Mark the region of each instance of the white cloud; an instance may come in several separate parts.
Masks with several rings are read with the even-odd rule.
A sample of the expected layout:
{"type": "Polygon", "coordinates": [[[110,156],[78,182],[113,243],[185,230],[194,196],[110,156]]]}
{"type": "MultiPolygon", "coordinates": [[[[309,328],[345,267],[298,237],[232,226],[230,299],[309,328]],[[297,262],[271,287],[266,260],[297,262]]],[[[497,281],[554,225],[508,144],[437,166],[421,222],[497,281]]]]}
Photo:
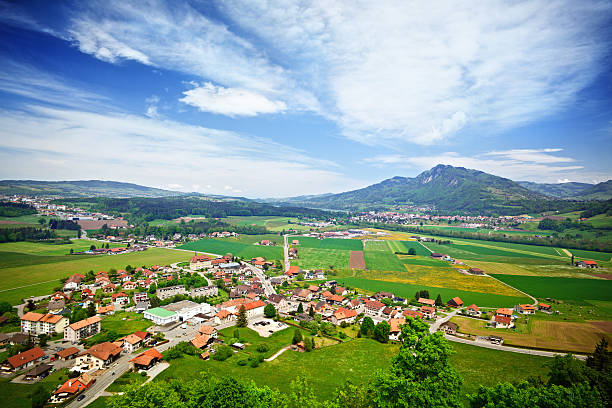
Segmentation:
{"type": "Polygon", "coordinates": [[[283,112],[286,108],[286,104],[281,101],[273,101],[268,99],[264,96],[247,90],[215,86],[209,82],[182,93],[186,96],[179,100],[189,105],[195,106],[202,111],[231,116],[255,116],[259,114],[283,112]]]}
{"type": "Polygon", "coordinates": [[[99,179],[127,181],[152,186],[166,187],[192,186],[183,190],[222,194],[233,193],[251,197],[286,196],[319,193],[323,191],[339,192],[358,186],[358,182],[338,172],[335,164],[307,156],[303,152],[267,139],[242,136],[236,133],[189,125],[173,121],[118,113],[95,113],[72,109],[53,108],[31,105],[18,110],[0,110],[0,178],[17,179],[99,179]]]}
{"type": "Polygon", "coordinates": [[[390,144],[405,141],[427,145],[459,134],[464,126],[480,129],[502,130],[522,125],[562,110],[601,72],[610,40],[601,29],[609,17],[610,3],[541,0],[526,2],[495,1],[472,3],[453,1],[438,1],[434,4],[402,1],[352,2],[323,1],[306,4],[301,1],[274,0],[256,3],[228,0],[221,3],[221,10],[244,29],[253,32],[293,64],[292,71],[302,75],[302,83],[313,84],[315,94],[322,100],[328,113],[337,119],[346,137],[368,144],[390,144]]]}
{"type": "Polygon", "coordinates": [[[517,149],[504,152],[489,152],[472,156],[463,155],[456,152],[446,152],[434,155],[409,156],[405,155],[384,155],[372,157],[363,161],[376,167],[395,167],[401,169],[415,169],[420,172],[441,164],[480,170],[495,175],[508,178],[517,181],[528,181],[552,183],[573,181],[590,182],[600,182],[612,178],[612,174],[601,172],[584,171],[584,166],[577,164],[559,164],[561,163],[576,162],[571,158],[554,156],[541,153],[542,152],[559,152],[563,149],[517,149]]]}

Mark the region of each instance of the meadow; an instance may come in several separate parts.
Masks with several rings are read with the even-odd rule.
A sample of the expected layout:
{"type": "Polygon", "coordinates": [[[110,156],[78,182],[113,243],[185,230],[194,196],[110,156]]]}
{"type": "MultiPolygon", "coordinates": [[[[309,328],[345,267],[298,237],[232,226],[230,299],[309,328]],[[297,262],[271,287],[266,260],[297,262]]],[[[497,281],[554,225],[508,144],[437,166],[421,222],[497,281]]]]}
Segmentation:
{"type": "Polygon", "coordinates": [[[224,221],[234,225],[248,226],[251,225],[263,226],[272,231],[279,231],[292,229],[299,231],[309,231],[312,227],[295,224],[299,220],[291,217],[280,217],[258,216],[230,216],[222,219],[224,221]]]}
{"type": "Polygon", "coordinates": [[[593,351],[596,343],[604,336],[611,342],[612,336],[606,330],[594,322],[586,322],[582,323],[545,320],[540,320],[535,317],[530,317],[528,323],[523,323],[519,318],[517,325],[525,324],[524,332],[517,332],[512,329],[494,329],[485,327],[486,323],[484,320],[461,317],[454,317],[450,320],[458,324],[460,333],[485,336],[494,335],[503,337],[505,345],[535,348],[568,352],[588,353],[593,351]]]}
{"type": "Polygon", "coordinates": [[[112,331],[121,336],[125,336],[136,331],[145,331],[148,327],[152,326],[152,322],[148,320],[144,319],[143,315],[138,313],[120,311],[112,315],[104,317],[101,322],[101,328],[102,332],[95,335],[85,340],[84,343],[89,346],[105,341],[105,332],[112,331]]]}
{"type": "Polygon", "coordinates": [[[392,271],[405,271],[404,265],[397,256],[390,252],[375,251],[365,250],[365,257],[366,267],[371,270],[392,271]]]}
{"type": "Polygon", "coordinates": [[[292,237],[289,239],[298,239],[300,243],[299,247],[305,248],[328,249],[346,250],[347,251],[354,250],[358,251],[363,250],[363,244],[361,240],[351,239],[345,239],[329,238],[321,239],[310,237],[292,237]]]}
{"type": "Polygon", "coordinates": [[[389,243],[392,241],[378,240],[364,240],[365,250],[366,251],[380,251],[389,252],[390,250],[389,243]]]}
{"type": "Polygon", "coordinates": [[[593,270],[587,270],[568,265],[534,265],[516,264],[495,262],[469,261],[470,266],[480,268],[488,274],[524,275],[529,276],[556,277],[591,279],[601,279],[589,274],[593,270]]]}
{"type": "MultiPolygon", "coordinates": [[[[18,384],[10,382],[10,378],[0,377],[0,400],[2,403],[3,408],[28,408],[32,406],[30,396],[33,391],[33,386],[30,384],[18,384]]],[[[51,374],[39,382],[44,388],[50,392],[54,390],[58,385],[64,382],[68,379],[67,374],[67,369],[62,369],[51,374]]]]}
{"type": "Polygon", "coordinates": [[[579,279],[569,278],[510,275],[503,275],[492,275],[497,279],[538,298],[551,298],[565,300],[603,300],[608,301],[612,300],[612,280],[579,279]]]}
{"type": "Polygon", "coordinates": [[[257,257],[263,257],[269,260],[282,260],[283,256],[282,237],[275,237],[279,242],[277,246],[262,246],[230,241],[225,239],[215,239],[207,238],[196,241],[190,242],[178,247],[180,249],[209,253],[212,254],[223,255],[227,253],[246,259],[251,259],[257,257]]]}
{"type": "Polygon", "coordinates": [[[291,265],[295,265],[305,269],[326,269],[333,265],[335,269],[348,269],[350,260],[350,251],[333,249],[327,249],[305,248],[299,247],[298,251],[299,258],[291,261],[291,265]]]}
{"type": "Polygon", "coordinates": [[[467,306],[472,303],[485,307],[512,307],[517,304],[530,302],[530,298],[523,296],[511,296],[471,291],[448,288],[449,287],[438,287],[421,284],[413,284],[400,282],[369,279],[348,276],[335,279],[341,284],[353,288],[357,288],[372,293],[380,291],[386,291],[394,293],[397,296],[412,299],[418,290],[428,290],[431,296],[441,295],[444,302],[456,296],[460,297],[467,306]]]}
{"type": "MultiPolygon", "coordinates": [[[[85,273],[91,270],[95,271],[124,268],[128,265],[135,267],[139,266],[166,265],[181,261],[188,261],[191,256],[188,252],[159,248],[150,248],[144,251],[111,256],[107,255],[87,256],[68,256],[62,261],[40,264],[32,264],[32,259],[36,259],[39,249],[44,254],[54,253],[61,250],[64,254],[67,248],[57,249],[45,244],[24,242],[20,243],[23,262],[19,265],[19,256],[12,252],[5,263],[13,266],[0,268],[0,298],[14,304],[20,304],[23,298],[48,294],[56,287],[60,286],[59,279],[67,277],[75,273],[85,273]]],[[[0,249],[8,245],[10,249],[14,249],[16,245],[8,244],[0,244],[0,249]]],[[[4,259],[3,252],[0,250],[0,259],[4,259]]]]}

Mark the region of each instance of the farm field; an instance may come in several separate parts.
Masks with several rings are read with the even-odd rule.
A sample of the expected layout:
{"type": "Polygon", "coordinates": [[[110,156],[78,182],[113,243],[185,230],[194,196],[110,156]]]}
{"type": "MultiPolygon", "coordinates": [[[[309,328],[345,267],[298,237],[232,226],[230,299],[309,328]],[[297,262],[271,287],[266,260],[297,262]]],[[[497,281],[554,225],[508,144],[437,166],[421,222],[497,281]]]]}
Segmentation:
{"type": "MultiPolygon", "coordinates": [[[[135,267],[143,265],[150,266],[155,264],[164,265],[181,261],[188,261],[191,255],[187,252],[160,248],[151,248],[145,251],[118,255],[114,256],[104,255],[81,257],[66,257],[66,260],[41,265],[33,264],[0,268],[0,298],[14,304],[21,303],[21,299],[26,297],[42,295],[50,293],[55,287],[59,286],[59,279],[77,273],[85,273],[91,270],[95,271],[124,268],[128,264],[135,267]]],[[[29,252],[24,252],[23,259],[30,257],[35,257],[33,250],[38,245],[48,245],[42,244],[33,244],[34,248],[26,248],[29,252]]],[[[15,255],[10,255],[15,263],[15,255]]],[[[4,246],[9,244],[0,244],[0,249],[4,246]]],[[[0,259],[2,259],[2,252],[0,252],[0,259]]]]}
{"type": "Polygon", "coordinates": [[[583,353],[589,353],[593,351],[596,343],[600,341],[601,337],[605,336],[609,342],[612,337],[608,326],[608,331],[597,322],[586,322],[582,323],[542,320],[532,317],[529,322],[526,333],[518,333],[511,330],[485,328],[486,321],[462,317],[454,317],[450,320],[459,325],[459,331],[463,333],[486,336],[493,334],[504,338],[504,344],[543,349],[583,353]]]}
{"type": "Polygon", "coordinates": [[[473,261],[469,261],[469,265],[473,267],[478,267],[488,274],[522,275],[529,276],[556,277],[590,279],[600,279],[589,274],[590,270],[588,271],[568,265],[527,265],[493,262],[473,261]]]}
{"type": "Polygon", "coordinates": [[[261,246],[236,242],[220,239],[214,239],[207,238],[196,241],[187,243],[178,248],[183,249],[214,254],[223,255],[227,253],[231,253],[236,256],[246,259],[250,259],[261,256],[269,260],[279,260],[283,259],[283,252],[282,243],[277,246],[261,246]]]}
{"type": "Polygon", "coordinates": [[[379,281],[387,281],[413,285],[444,288],[455,290],[459,290],[492,294],[506,296],[514,296],[523,297],[522,294],[492,278],[484,276],[478,276],[462,274],[454,268],[447,267],[439,268],[427,266],[404,265],[405,269],[403,272],[393,271],[372,270],[364,271],[353,271],[351,276],[354,277],[379,281]]]}
{"type": "Polygon", "coordinates": [[[365,250],[365,259],[366,267],[371,270],[392,271],[400,271],[400,272],[405,270],[404,265],[396,255],[390,252],[375,251],[371,251],[365,250]]]}
{"type": "Polygon", "coordinates": [[[296,218],[288,217],[278,217],[256,216],[231,216],[220,219],[231,224],[245,226],[252,225],[263,226],[272,231],[279,231],[291,229],[302,231],[309,231],[311,227],[295,224],[298,220],[296,218]]]}
{"type": "Polygon", "coordinates": [[[310,237],[305,237],[302,236],[298,237],[291,237],[291,239],[298,239],[300,242],[300,247],[305,248],[327,249],[348,250],[363,250],[363,245],[361,240],[350,239],[346,239],[330,238],[321,239],[310,237]]]}
{"type": "Polygon", "coordinates": [[[544,259],[547,261],[551,258],[560,258],[559,254],[554,256],[548,256],[544,254],[534,253],[528,253],[521,251],[492,246],[477,245],[470,243],[456,242],[454,240],[452,244],[445,245],[441,245],[433,243],[425,243],[424,245],[432,251],[450,255],[453,257],[460,259],[484,259],[488,257],[500,257],[509,258],[513,257],[518,258],[539,258],[544,259]]]}
{"type": "Polygon", "coordinates": [[[377,240],[364,240],[365,248],[366,251],[380,251],[389,252],[390,250],[388,243],[392,242],[391,241],[377,240]]]}
{"type": "Polygon", "coordinates": [[[499,295],[487,293],[431,286],[420,284],[413,284],[393,281],[389,281],[352,277],[338,277],[336,280],[341,284],[353,288],[357,288],[369,292],[388,291],[405,298],[413,298],[417,290],[428,290],[431,296],[435,296],[439,293],[442,297],[444,301],[456,296],[460,297],[466,305],[474,303],[480,306],[487,307],[512,307],[517,304],[530,302],[529,298],[521,295],[513,296],[499,295]]]}
{"type": "Polygon", "coordinates": [[[335,269],[348,269],[350,260],[350,251],[345,250],[329,249],[303,248],[299,248],[299,259],[291,260],[291,265],[295,265],[305,269],[326,269],[333,265],[335,269]]]}
{"type": "Polygon", "coordinates": [[[553,247],[512,243],[489,241],[484,241],[460,239],[452,239],[452,243],[463,244],[467,244],[477,246],[490,247],[494,247],[512,251],[523,252],[527,254],[540,255],[540,254],[549,255],[556,257],[560,256],[562,257],[566,255],[562,254],[553,247]]]}
{"type": "Polygon", "coordinates": [[[362,251],[351,251],[350,254],[350,262],[349,267],[352,269],[365,269],[366,265],[365,263],[364,252],[362,251]]]}
{"type": "Polygon", "coordinates": [[[402,264],[407,265],[417,265],[437,267],[448,267],[449,263],[445,261],[434,259],[428,256],[399,255],[398,258],[402,264]]]}
{"type": "MultiPolygon", "coordinates": [[[[72,248],[76,252],[88,250],[92,244],[97,246],[101,243],[99,241],[85,240],[74,239],[72,244],[52,244],[33,242],[20,242],[0,243],[0,257],[3,252],[10,252],[44,256],[56,255],[67,256],[72,248]]],[[[111,247],[115,247],[119,245],[111,245],[111,247]]]]}
{"type": "Polygon", "coordinates": [[[492,275],[492,276],[520,290],[522,290],[538,298],[550,298],[566,300],[603,300],[608,301],[612,300],[612,280],[581,279],[533,276],[507,275],[492,275]]]}
{"type": "Polygon", "coordinates": [[[576,258],[581,259],[587,259],[591,260],[600,261],[612,262],[612,254],[609,253],[592,251],[573,249],[568,249],[568,251],[572,253],[576,258]]]}

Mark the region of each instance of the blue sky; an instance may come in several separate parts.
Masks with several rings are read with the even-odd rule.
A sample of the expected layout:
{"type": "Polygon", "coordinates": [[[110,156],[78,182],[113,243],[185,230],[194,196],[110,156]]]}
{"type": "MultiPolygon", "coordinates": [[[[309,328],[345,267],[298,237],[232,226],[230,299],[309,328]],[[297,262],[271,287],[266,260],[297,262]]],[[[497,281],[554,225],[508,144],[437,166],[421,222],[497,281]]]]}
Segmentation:
{"type": "Polygon", "coordinates": [[[0,2],[0,178],[49,180],[100,179],[124,181],[171,189],[253,197],[277,197],[353,190],[396,175],[413,176],[440,163],[474,168],[516,180],[598,182],[612,178],[612,32],[612,4],[608,1],[493,1],[465,6],[465,2],[347,1],[250,1],[226,0],[221,2],[43,1],[0,2]]]}

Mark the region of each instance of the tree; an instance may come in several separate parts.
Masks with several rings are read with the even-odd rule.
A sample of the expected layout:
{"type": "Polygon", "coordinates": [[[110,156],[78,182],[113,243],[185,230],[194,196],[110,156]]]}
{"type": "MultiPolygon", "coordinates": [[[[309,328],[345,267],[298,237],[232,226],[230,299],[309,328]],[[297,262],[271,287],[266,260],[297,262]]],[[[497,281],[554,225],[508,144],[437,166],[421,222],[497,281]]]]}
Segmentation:
{"type": "Polygon", "coordinates": [[[443,306],[444,304],[443,302],[440,294],[438,294],[435,301],[435,305],[438,306],[443,306]]]}
{"type": "Polygon", "coordinates": [[[310,338],[304,338],[305,351],[308,352],[312,351],[312,342],[310,338]]]}
{"type": "Polygon", "coordinates": [[[408,252],[408,255],[416,255],[416,252],[414,248],[410,248],[408,252]]]}
{"type": "Polygon", "coordinates": [[[591,368],[598,371],[610,371],[612,368],[612,352],[608,350],[608,343],[604,336],[601,340],[598,344],[597,343],[594,353],[586,359],[586,365],[591,368]]]}
{"type": "Polygon", "coordinates": [[[386,371],[378,373],[373,384],[373,398],[376,406],[382,408],[401,407],[405,408],[430,407],[461,407],[461,379],[458,373],[450,364],[449,359],[453,352],[453,348],[440,332],[430,334],[428,325],[420,320],[408,318],[406,324],[402,326],[402,335],[403,341],[397,356],[393,358],[391,368],[386,371]]]}
{"type": "Polygon", "coordinates": [[[236,325],[238,327],[245,327],[248,325],[248,321],[246,311],[244,305],[241,305],[238,313],[236,325]]]}
{"type": "Polygon", "coordinates": [[[303,304],[301,303],[300,302],[297,309],[297,313],[302,313],[304,312],[303,308],[303,304]]]}
{"type": "Polygon", "coordinates": [[[378,341],[382,343],[387,343],[389,339],[390,327],[390,325],[385,321],[381,321],[383,322],[378,323],[375,328],[374,331],[374,335],[373,337],[378,341]]]}
{"type": "Polygon", "coordinates": [[[310,305],[308,314],[309,314],[310,317],[314,317],[315,314],[314,309],[312,305],[310,305]]]}
{"type": "Polygon", "coordinates": [[[28,311],[32,311],[32,310],[36,309],[36,306],[33,300],[32,299],[28,299],[26,306],[26,308],[28,311]]]}
{"type": "Polygon", "coordinates": [[[96,308],[94,302],[92,301],[90,301],[87,308],[87,313],[88,317],[90,317],[95,316],[96,312],[96,308]]]}
{"type": "Polygon", "coordinates": [[[70,323],[72,323],[80,321],[85,319],[88,317],[86,309],[79,307],[74,307],[71,313],[70,319],[70,323]]]}
{"type": "Polygon", "coordinates": [[[150,303],[152,308],[159,307],[161,304],[161,300],[155,295],[151,295],[149,299],[150,299],[150,303]]]}
{"type": "Polygon", "coordinates": [[[72,248],[71,247],[70,252],[71,255],[74,254],[74,249],[72,248]]]}
{"type": "Polygon", "coordinates": [[[31,408],[43,408],[46,403],[49,398],[50,398],[51,394],[42,384],[38,384],[34,389],[30,396],[31,402],[31,408]]]}
{"type": "Polygon", "coordinates": [[[91,245],[90,247],[90,251],[91,249],[92,251],[96,249],[96,246],[95,245],[91,245]]]}
{"type": "Polygon", "coordinates": [[[273,304],[269,303],[264,307],[264,316],[268,318],[272,318],[276,317],[276,309],[273,304]]]}
{"type": "Polygon", "coordinates": [[[297,329],[295,329],[294,334],[292,341],[292,344],[296,344],[302,341],[303,339],[302,333],[301,330],[297,329]]]}
{"type": "Polygon", "coordinates": [[[235,329],[233,333],[233,337],[236,339],[239,339],[240,338],[240,334],[238,329],[235,329]]]}
{"type": "Polygon", "coordinates": [[[0,315],[3,315],[8,312],[12,312],[13,311],[13,307],[12,306],[9,302],[5,301],[1,301],[0,304],[0,315]]]}
{"type": "Polygon", "coordinates": [[[39,344],[41,347],[45,347],[47,344],[49,337],[47,334],[40,334],[38,337],[39,344]]]}
{"type": "Polygon", "coordinates": [[[333,285],[330,289],[330,293],[335,294],[336,294],[336,287],[334,286],[333,285]]]}
{"type": "Polygon", "coordinates": [[[373,320],[368,316],[367,316],[363,318],[360,329],[361,334],[367,336],[371,335],[374,331],[375,326],[373,320]]]}

